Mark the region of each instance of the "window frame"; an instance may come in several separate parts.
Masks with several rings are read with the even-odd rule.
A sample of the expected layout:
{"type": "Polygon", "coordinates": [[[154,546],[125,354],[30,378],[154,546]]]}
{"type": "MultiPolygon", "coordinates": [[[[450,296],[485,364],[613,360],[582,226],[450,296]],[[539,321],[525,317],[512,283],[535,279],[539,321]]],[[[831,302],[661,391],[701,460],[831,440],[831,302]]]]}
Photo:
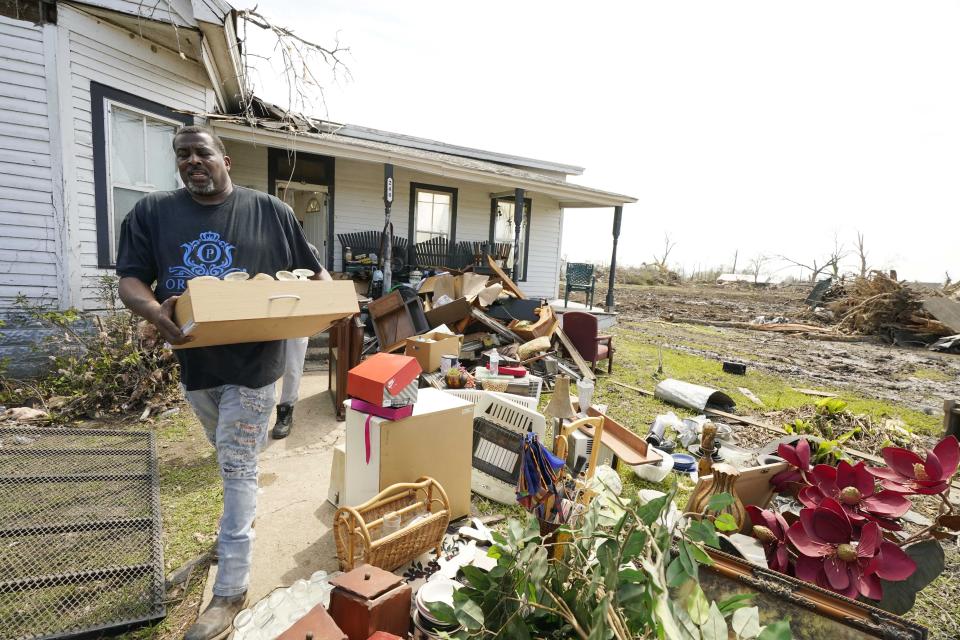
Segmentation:
{"type": "MultiPolygon", "coordinates": [[[[518,276],[514,273],[511,278],[516,282],[523,282],[527,281],[529,266],[529,255],[532,221],[533,205],[531,197],[524,197],[524,207],[526,215],[526,227],[523,239],[524,244],[523,249],[523,273],[518,276]]],[[[496,237],[496,220],[498,204],[501,201],[510,203],[515,205],[515,196],[504,196],[502,197],[491,198],[489,226],[489,236],[493,238],[495,243],[498,241],[496,237]]],[[[515,231],[514,236],[510,238],[511,244],[515,238],[515,231]]]]}
{"type": "Polygon", "coordinates": [[[448,247],[453,248],[456,244],[456,239],[458,188],[422,183],[410,182],[408,233],[408,243],[411,248],[416,244],[416,218],[418,198],[418,192],[425,191],[450,195],[451,199],[450,212],[450,229],[448,237],[448,247]]]}
{"type": "MultiPolygon", "coordinates": [[[[114,241],[113,189],[109,167],[110,143],[109,110],[108,105],[113,105],[131,112],[179,126],[194,124],[194,117],[176,111],[163,105],[117,89],[91,81],[90,86],[92,142],[93,147],[97,250],[98,268],[115,269],[114,241]]],[[[133,185],[130,190],[142,190],[133,185]]]]}

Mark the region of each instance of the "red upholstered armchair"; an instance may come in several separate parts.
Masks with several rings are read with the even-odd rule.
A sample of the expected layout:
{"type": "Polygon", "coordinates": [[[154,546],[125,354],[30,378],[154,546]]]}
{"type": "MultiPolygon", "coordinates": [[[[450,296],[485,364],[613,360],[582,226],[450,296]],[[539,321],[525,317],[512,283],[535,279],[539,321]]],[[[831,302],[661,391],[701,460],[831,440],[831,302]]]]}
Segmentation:
{"type": "Polygon", "coordinates": [[[598,322],[595,316],[587,312],[567,311],[562,315],[562,322],[563,330],[583,358],[591,364],[592,370],[596,370],[597,362],[606,359],[608,363],[608,374],[612,372],[614,348],[612,344],[613,335],[598,335],[598,322]]]}

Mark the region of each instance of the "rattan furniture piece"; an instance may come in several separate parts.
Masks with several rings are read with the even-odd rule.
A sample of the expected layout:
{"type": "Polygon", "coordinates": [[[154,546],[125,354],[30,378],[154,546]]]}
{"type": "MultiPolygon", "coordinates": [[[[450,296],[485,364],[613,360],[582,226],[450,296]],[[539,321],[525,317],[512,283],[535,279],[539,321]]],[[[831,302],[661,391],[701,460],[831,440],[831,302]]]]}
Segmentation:
{"type": "Polygon", "coordinates": [[[401,483],[390,486],[365,503],[356,507],[339,507],[334,518],[334,534],[341,571],[349,571],[362,564],[369,564],[388,571],[393,571],[430,550],[434,550],[439,558],[444,534],[450,522],[450,505],[445,491],[436,480],[423,476],[414,483],[401,483]],[[398,513],[404,523],[399,530],[381,537],[384,516],[393,512],[398,513]]]}

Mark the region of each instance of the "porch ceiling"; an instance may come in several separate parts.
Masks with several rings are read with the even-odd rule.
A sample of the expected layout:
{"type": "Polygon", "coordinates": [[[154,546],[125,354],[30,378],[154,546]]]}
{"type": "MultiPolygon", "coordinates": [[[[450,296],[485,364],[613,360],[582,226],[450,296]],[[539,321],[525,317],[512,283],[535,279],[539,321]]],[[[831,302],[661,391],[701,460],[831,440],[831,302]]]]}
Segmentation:
{"type": "Polygon", "coordinates": [[[443,177],[511,189],[521,188],[529,192],[542,194],[557,199],[562,207],[610,207],[636,202],[636,198],[570,183],[563,180],[513,167],[459,156],[344,136],[333,133],[292,132],[261,127],[253,127],[231,122],[214,120],[210,123],[221,138],[299,150],[304,152],[382,164],[388,163],[401,167],[443,177]]]}

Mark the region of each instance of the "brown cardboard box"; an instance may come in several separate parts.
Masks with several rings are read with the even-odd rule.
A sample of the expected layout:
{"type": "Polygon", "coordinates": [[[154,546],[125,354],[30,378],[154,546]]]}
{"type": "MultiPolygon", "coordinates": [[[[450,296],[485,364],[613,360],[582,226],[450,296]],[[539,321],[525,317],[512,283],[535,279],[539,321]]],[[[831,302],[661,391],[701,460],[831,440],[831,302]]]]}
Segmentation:
{"type": "Polygon", "coordinates": [[[438,481],[446,492],[449,500],[452,520],[470,514],[471,480],[472,476],[473,404],[439,390],[428,388],[421,390],[413,416],[383,425],[380,431],[380,491],[401,482],[413,482],[422,476],[429,476],[438,481]]]}
{"type": "Polygon", "coordinates": [[[340,496],[341,505],[358,506],[393,484],[416,481],[422,476],[432,477],[445,489],[451,508],[451,520],[470,513],[473,436],[473,403],[436,389],[426,388],[421,390],[412,416],[395,421],[369,416],[351,408],[347,409],[345,445],[346,453],[343,491],[340,496]]]}
{"type": "Polygon", "coordinates": [[[194,341],[173,348],[186,348],[307,337],[323,331],[336,321],[359,312],[356,295],[352,283],[345,281],[278,281],[258,280],[234,281],[190,280],[185,291],[177,301],[174,315],[176,323],[186,333],[195,337],[194,341]]]}
{"type": "Polygon", "coordinates": [[[436,371],[440,368],[441,355],[453,355],[459,357],[463,336],[437,332],[432,332],[406,339],[405,355],[416,358],[424,372],[429,373],[436,371]]]}

